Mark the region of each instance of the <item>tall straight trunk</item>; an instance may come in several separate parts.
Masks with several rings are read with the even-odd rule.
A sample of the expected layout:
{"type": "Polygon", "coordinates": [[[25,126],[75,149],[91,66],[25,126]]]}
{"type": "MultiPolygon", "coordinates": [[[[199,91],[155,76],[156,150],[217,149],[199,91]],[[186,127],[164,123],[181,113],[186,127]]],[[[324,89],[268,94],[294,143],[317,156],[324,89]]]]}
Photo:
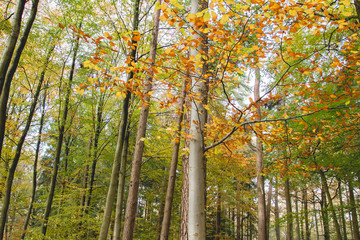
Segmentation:
{"type": "Polygon", "coordinates": [[[216,212],[216,218],[215,235],[215,240],[219,240],[220,239],[221,225],[221,193],[219,188],[218,191],[217,195],[216,212]]]}
{"type": "Polygon", "coordinates": [[[47,229],[48,221],[51,211],[53,200],[55,193],[56,184],[58,171],[60,160],[62,145],[64,139],[65,127],[67,120],[70,98],[72,89],[72,85],[74,76],[76,59],[79,46],[79,37],[77,37],[75,41],[74,52],[72,59],[72,63],[69,75],[69,79],[68,84],[66,88],[66,92],[64,105],[61,118],[60,117],[59,130],[58,128],[59,133],[56,145],[55,157],[53,165],[53,169],[50,186],[49,193],[47,200],[44,216],[41,228],[41,232],[45,238],[47,229]]]}
{"type": "Polygon", "coordinates": [[[96,116],[96,120],[94,133],[93,146],[93,151],[92,156],[90,152],[90,157],[92,157],[92,164],[91,171],[90,175],[89,188],[86,205],[85,206],[85,212],[86,214],[89,210],[91,202],[91,200],[95,178],[96,169],[98,157],[98,144],[102,128],[103,120],[104,100],[104,95],[100,95],[98,104],[97,105],[96,116]]]}
{"type": "Polygon", "coordinates": [[[303,201],[305,221],[305,240],[310,240],[310,234],[311,234],[309,226],[309,215],[308,204],[307,193],[307,189],[306,187],[302,189],[303,193],[303,201]]]}
{"type": "Polygon", "coordinates": [[[89,137],[88,150],[88,158],[86,159],[85,166],[83,173],[82,184],[82,190],[81,194],[80,207],[85,209],[86,201],[86,195],[88,183],[89,171],[89,159],[91,159],[92,153],[93,140],[93,136],[91,133],[89,137]]]}
{"type": "Polygon", "coordinates": [[[318,222],[317,213],[315,200],[314,199],[313,206],[314,216],[315,222],[316,232],[317,240],[321,239],[320,238],[319,229],[318,222]]]}
{"type": "MultiPolygon", "coordinates": [[[[8,55],[3,55],[0,65],[0,88],[1,92],[0,101],[0,155],[1,157],[2,148],[5,134],[5,130],[7,113],[7,106],[11,85],[13,78],[18,66],[22,52],[25,47],[32,26],[36,16],[39,0],[33,0],[32,5],[31,11],[26,23],[24,30],[19,41],[19,43],[15,51],[13,50],[16,44],[20,29],[21,21],[21,17],[26,1],[22,0],[19,0],[12,29],[12,32],[8,40],[6,48],[3,54],[10,54],[8,55]]],[[[0,231],[5,230],[0,227],[0,231]]]]}
{"type": "MultiPolygon", "coordinates": [[[[205,175],[204,140],[204,131],[206,119],[206,109],[204,108],[207,98],[207,81],[203,79],[206,78],[206,64],[203,60],[203,67],[195,66],[195,70],[194,77],[192,77],[192,101],[190,123],[190,135],[193,136],[190,140],[189,153],[189,201],[188,224],[188,234],[189,240],[205,240],[206,236],[205,229],[205,175]]],[[[198,32],[195,30],[193,38],[201,43],[197,48],[191,48],[190,53],[190,57],[195,57],[201,52],[206,52],[206,36],[200,36],[198,32]]],[[[207,8],[207,0],[191,0],[191,13],[196,14],[207,8]]]]}
{"type": "Polygon", "coordinates": [[[330,193],[327,183],[326,176],[325,178],[325,174],[321,169],[319,172],[321,177],[322,185],[324,189],[327,196],[328,201],[330,206],[330,210],[332,214],[332,217],[334,222],[336,234],[336,236],[338,240],[342,240],[342,237],[339,223],[338,222],[337,217],[333,203],[330,193]]]}
{"type": "MultiPolygon", "coordinates": [[[[156,10],[154,16],[154,25],[152,35],[152,39],[150,48],[149,59],[151,59],[150,69],[150,73],[146,76],[144,90],[143,104],[141,108],[140,113],[139,121],[137,131],[136,142],[132,164],[132,169],[130,179],[128,195],[126,207],[124,227],[123,235],[122,240],[129,240],[133,238],[133,233],[135,224],[135,220],[137,208],[138,196],[139,189],[140,175],[143,154],[145,143],[143,139],[146,134],[148,115],[149,111],[150,97],[150,92],[152,88],[153,75],[154,75],[153,69],[155,66],[156,54],[156,50],[158,41],[159,25],[160,10],[156,10]]],[[[158,0],[159,5],[162,0],[158,0]]],[[[137,5],[140,2],[137,0],[137,5]]]]}
{"type": "Polygon", "coordinates": [[[30,202],[27,214],[24,222],[23,231],[22,236],[21,234],[21,239],[25,239],[26,231],[30,221],[30,218],[35,200],[37,184],[37,173],[38,161],[40,152],[40,148],[42,140],[41,138],[42,136],[42,132],[44,124],[45,116],[45,111],[46,101],[47,91],[45,90],[43,97],[42,104],[42,108],[40,120],[38,136],[35,153],[35,157],[33,167],[33,168],[32,189],[30,202]]]}
{"type": "Polygon", "coordinates": [[[296,227],[297,239],[300,240],[301,238],[300,220],[299,214],[300,214],[298,203],[298,193],[299,192],[295,191],[295,204],[296,216],[295,220],[296,218],[296,227]]]}
{"type": "MultiPolygon", "coordinates": [[[[119,175],[120,171],[121,163],[121,156],[123,149],[124,141],[127,127],[128,117],[129,103],[131,98],[131,94],[130,90],[128,90],[125,98],[122,105],[122,112],[121,121],[119,129],[117,144],[114,159],[112,171],[109,188],[107,196],[105,209],[101,228],[99,236],[99,240],[103,240],[107,239],[108,231],[110,224],[111,216],[115,198],[117,192],[119,175]]],[[[135,0],[134,3],[133,31],[137,32],[139,24],[140,4],[140,0],[135,0]]],[[[136,60],[135,60],[138,44],[133,37],[131,43],[132,47],[129,58],[130,61],[128,66],[132,67],[136,60]]],[[[127,83],[134,78],[135,72],[131,71],[128,75],[127,83]]]]}
{"type": "Polygon", "coordinates": [[[175,185],[176,175],[178,160],[181,133],[184,108],[185,99],[186,91],[187,81],[186,79],[183,81],[182,94],[179,101],[179,105],[176,118],[176,124],[177,128],[174,135],[173,149],[172,154],[170,170],[169,174],[168,183],[165,201],[164,214],[162,223],[160,239],[163,240],[167,240],[169,236],[169,232],[171,216],[172,205],[174,196],[175,185]]]}
{"type": "Polygon", "coordinates": [[[280,240],[280,225],[279,206],[279,202],[278,198],[279,194],[278,180],[276,178],[275,193],[275,208],[274,212],[275,218],[275,227],[276,239],[279,240],[280,240]]]}
{"type": "Polygon", "coordinates": [[[273,189],[272,191],[273,186],[272,181],[270,181],[269,186],[268,196],[266,210],[266,239],[269,239],[270,233],[270,221],[271,215],[270,217],[271,211],[271,207],[272,193],[273,189]]]}
{"type": "Polygon", "coordinates": [[[291,180],[287,179],[285,181],[285,191],[286,209],[287,228],[286,231],[286,240],[293,240],[293,216],[291,199],[290,192],[290,181],[291,180]]]}
{"type": "MultiPolygon", "coordinates": [[[[14,178],[17,166],[20,159],[22,148],[31,125],[33,116],[35,112],[38,99],[44,80],[47,67],[50,60],[50,57],[53,51],[54,47],[51,47],[46,58],[43,69],[41,73],[40,77],[32,103],[30,109],[26,124],[19,141],[16,146],[15,155],[11,163],[11,165],[8,171],[8,175],[6,180],[5,191],[1,213],[0,224],[0,239],[2,239],[4,232],[7,219],[8,210],[10,205],[11,191],[14,178]]],[[[11,65],[10,69],[13,67],[11,65]]]]}
{"type": "Polygon", "coordinates": [[[98,157],[98,147],[103,121],[104,101],[104,95],[100,95],[96,110],[96,120],[94,133],[93,146],[93,150],[92,154],[90,151],[89,159],[93,158],[92,159],[91,170],[89,182],[89,191],[87,196],[87,200],[85,204],[85,213],[87,213],[88,212],[90,207],[92,194],[94,187],[96,168],[98,157]]]}
{"type": "Polygon", "coordinates": [[[159,208],[157,225],[156,234],[156,240],[159,240],[161,235],[161,229],[164,216],[165,201],[166,195],[166,185],[167,181],[166,181],[168,176],[169,168],[166,166],[164,170],[164,175],[162,180],[160,189],[159,194],[159,208]]]}
{"type": "Polygon", "coordinates": [[[126,167],[128,148],[130,134],[128,130],[126,132],[125,140],[123,146],[121,158],[120,169],[118,187],[116,206],[115,220],[114,225],[114,230],[113,239],[116,240],[120,239],[121,227],[122,214],[124,195],[125,185],[126,167]]]}
{"type": "MultiPolygon", "coordinates": [[[[258,129],[256,139],[256,164],[257,186],[258,208],[258,240],[266,240],[266,207],[265,196],[264,181],[265,181],[263,173],[264,166],[263,151],[263,145],[260,137],[261,135],[261,130],[258,129]]],[[[260,94],[260,71],[259,67],[256,67],[255,71],[256,77],[255,76],[254,99],[256,103],[259,100],[260,94]]],[[[261,110],[259,104],[256,107],[256,120],[261,120],[261,110]]]]}
{"type": "Polygon", "coordinates": [[[346,223],[344,211],[344,205],[342,196],[342,192],[341,179],[338,179],[339,199],[340,197],[340,209],[342,225],[343,232],[343,236],[344,240],[347,240],[347,236],[346,223]]]}
{"type": "Polygon", "coordinates": [[[5,78],[14,52],[21,28],[22,16],[24,9],[25,3],[26,5],[27,0],[18,0],[16,6],[16,8],[13,21],[10,35],[7,40],[5,49],[1,58],[0,67],[0,93],[1,93],[5,82],[5,78]]]}
{"type": "Polygon", "coordinates": [[[242,216],[242,211],[240,211],[240,207],[238,203],[237,202],[236,209],[236,240],[240,240],[241,238],[241,234],[240,219],[242,216]]]}
{"type": "Polygon", "coordinates": [[[359,230],[358,217],[356,207],[356,201],[355,201],[353,185],[351,178],[350,177],[348,181],[349,193],[349,198],[351,211],[352,217],[352,223],[354,240],[358,240],[360,239],[359,230]]]}
{"type": "Polygon", "coordinates": [[[324,233],[324,240],[330,240],[330,234],[329,221],[328,214],[327,203],[325,190],[323,185],[322,187],[321,190],[321,210],[324,233]]]}
{"type": "MultiPolygon", "coordinates": [[[[189,159],[187,153],[182,154],[182,181],[181,202],[181,216],[180,233],[180,237],[179,235],[180,240],[188,240],[188,218],[189,196],[189,178],[188,174],[189,170],[189,159]]],[[[190,122],[190,111],[186,112],[184,117],[185,135],[190,135],[188,126],[190,122]]],[[[184,147],[189,148],[190,143],[189,139],[185,139],[184,147]]],[[[189,105],[187,100],[185,105],[189,105]]]]}

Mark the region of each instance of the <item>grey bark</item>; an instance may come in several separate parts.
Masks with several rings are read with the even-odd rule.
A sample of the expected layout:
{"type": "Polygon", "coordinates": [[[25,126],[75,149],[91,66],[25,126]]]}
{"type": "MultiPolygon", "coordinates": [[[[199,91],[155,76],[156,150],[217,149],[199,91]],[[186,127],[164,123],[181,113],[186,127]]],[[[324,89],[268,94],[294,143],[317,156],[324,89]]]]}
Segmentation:
{"type": "Polygon", "coordinates": [[[358,240],[360,239],[359,228],[358,218],[355,199],[354,194],[353,184],[351,179],[348,180],[349,194],[349,198],[351,211],[352,217],[352,223],[354,240],[358,240]]]}
{"type": "Polygon", "coordinates": [[[286,238],[286,240],[293,240],[293,216],[291,199],[290,190],[290,181],[291,180],[287,179],[285,181],[285,192],[286,208],[286,212],[287,218],[286,216],[287,221],[286,238]]]}

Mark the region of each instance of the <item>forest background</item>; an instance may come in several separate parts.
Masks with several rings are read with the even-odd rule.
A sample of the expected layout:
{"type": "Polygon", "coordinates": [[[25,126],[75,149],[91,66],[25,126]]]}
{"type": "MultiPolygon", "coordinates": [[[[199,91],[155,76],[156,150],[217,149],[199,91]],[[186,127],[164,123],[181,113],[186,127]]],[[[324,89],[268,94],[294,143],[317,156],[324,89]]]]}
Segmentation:
{"type": "Polygon", "coordinates": [[[1,52],[0,73],[0,239],[278,239],[360,239],[358,217],[360,197],[359,124],[359,75],[360,57],[359,50],[360,2],[347,0],[284,1],[280,0],[135,0],[131,1],[95,0],[0,0],[0,48],[1,52]]]}

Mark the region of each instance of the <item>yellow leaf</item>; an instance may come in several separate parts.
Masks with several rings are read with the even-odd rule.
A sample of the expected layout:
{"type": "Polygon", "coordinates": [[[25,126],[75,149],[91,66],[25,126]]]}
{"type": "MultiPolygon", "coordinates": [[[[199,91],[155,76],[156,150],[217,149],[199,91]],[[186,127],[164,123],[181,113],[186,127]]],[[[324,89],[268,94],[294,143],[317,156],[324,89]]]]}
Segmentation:
{"type": "Polygon", "coordinates": [[[352,16],[352,12],[343,12],[343,15],[347,17],[348,17],[352,16]]]}
{"type": "Polygon", "coordinates": [[[345,105],[349,105],[350,104],[350,100],[346,102],[345,105]]]}
{"type": "Polygon", "coordinates": [[[203,17],[204,21],[204,22],[208,22],[211,18],[211,16],[209,12],[206,12],[203,17]]]}
{"type": "Polygon", "coordinates": [[[346,7],[349,7],[351,4],[350,0],[344,0],[343,3],[346,7]]]}
{"type": "Polygon", "coordinates": [[[229,20],[229,16],[227,15],[225,15],[221,18],[220,23],[220,24],[225,25],[223,24],[227,24],[225,23],[229,20]]]}
{"type": "Polygon", "coordinates": [[[290,10],[289,13],[289,15],[294,17],[298,15],[297,14],[296,10],[290,10]]]}

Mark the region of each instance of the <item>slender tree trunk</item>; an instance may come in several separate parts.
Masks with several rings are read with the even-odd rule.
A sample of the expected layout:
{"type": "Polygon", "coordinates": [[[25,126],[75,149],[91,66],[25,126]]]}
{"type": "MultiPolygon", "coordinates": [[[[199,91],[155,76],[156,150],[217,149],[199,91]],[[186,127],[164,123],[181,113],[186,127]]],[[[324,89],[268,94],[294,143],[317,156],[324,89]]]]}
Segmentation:
{"type": "Polygon", "coordinates": [[[215,234],[215,240],[219,240],[220,239],[221,225],[221,193],[219,189],[218,190],[217,196],[216,211],[216,217],[215,234]]]}
{"type": "Polygon", "coordinates": [[[4,50],[1,60],[0,65],[0,93],[2,93],[2,90],[5,82],[5,78],[14,52],[21,28],[22,15],[24,10],[24,7],[27,1],[25,0],[18,0],[17,3],[13,21],[10,35],[7,40],[5,49],[4,50]]]}
{"type": "Polygon", "coordinates": [[[275,193],[275,227],[276,239],[279,240],[280,240],[280,225],[279,206],[278,195],[279,197],[279,191],[278,182],[276,178],[275,193]]]}
{"type": "MultiPolygon", "coordinates": [[[[205,225],[205,196],[206,192],[205,187],[205,175],[204,140],[204,131],[206,119],[206,110],[204,107],[207,97],[207,82],[204,78],[206,74],[206,64],[203,59],[203,67],[195,67],[195,73],[196,77],[192,77],[192,102],[190,122],[190,133],[193,137],[190,139],[189,156],[189,201],[188,224],[188,234],[189,240],[203,240],[206,238],[205,225]]],[[[190,57],[196,57],[200,52],[205,51],[206,53],[206,36],[202,36],[195,30],[193,38],[201,42],[199,46],[190,50],[190,57]]],[[[207,0],[191,0],[191,13],[196,14],[207,8],[207,0]]]]}
{"type": "MultiPolygon", "coordinates": [[[[309,214],[308,205],[307,192],[307,188],[303,188],[303,201],[304,207],[305,223],[305,238],[306,240],[310,240],[311,234],[309,226],[309,214]]],[[[315,212],[315,209],[314,210],[315,212]]]]}
{"type": "Polygon", "coordinates": [[[349,198],[351,211],[352,217],[352,223],[354,240],[358,240],[360,239],[359,230],[358,217],[356,207],[356,201],[355,201],[353,185],[351,178],[350,177],[348,181],[349,193],[349,198]]]}
{"type": "MultiPolygon", "coordinates": [[[[189,170],[189,159],[187,153],[182,154],[182,169],[183,173],[182,182],[181,203],[181,215],[180,236],[180,240],[188,240],[188,220],[189,198],[189,178],[188,174],[189,170]]],[[[190,123],[190,111],[189,111],[187,112],[186,112],[184,117],[185,135],[190,135],[188,126],[190,123]]],[[[189,139],[185,139],[184,147],[189,149],[190,143],[189,139]]],[[[189,105],[187,101],[186,100],[186,105],[189,105]]]]}
{"type": "MultiPolygon", "coordinates": [[[[261,139],[261,130],[258,130],[256,138],[256,162],[257,186],[258,208],[258,240],[266,240],[266,205],[265,196],[264,181],[265,181],[263,173],[264,166],[263,151],[263,147],[261,139]]],[[[259,100],[260,94],[260,71],[259,67],[256,67],[255,72],[256,76],[255,80],[254,95],[254,99],[256,103],[259,100]]],[[[259,104],[256,107],[256,120],[261,120],[261,110],[259,104]]]]}
{"type": "Polygon", "coordinates": [[[295,193],[295,202],[296,218],[296,225],[297,239],[299,240],[301,239],[301,235],[300,230],[301,232],[300,225],[299,209],[298,202],[298,194],[296,190],[295,193]]]}
{"type": "Polygon", "coordinates": [[[45,111],[46,101],[47,91],[45,90],[43,97],[42,104],[42,108],[40,120],[40,124],[39,128],[37,144],[36,143],[35,157],[33,167],[33,171],[32,192],[29,206],[27,214],[25,219],[23,228],[23,232],[21,236],[21,240],[25,238],[27,228],[29,224],[32,211],[35,200],[37,184],[37,169],[39,156],[40,152],[40,148],[42,140],[41,140],[45,117],[45,111]]]}
{"type": "Polygon", "coordinates": [[[324,240],[330,240],[330,235],[329,222],[327,208],[326,194],[324,188],[325,187],[322,187],[321,192],[321,198],[322,196],[321,203],[321,210],[323,223],[324,235],[324,240]]]}
{"type": "Polygon", "coordinates": [[[344,205],[342,195],[342,190],[341,181],[342,180],[338,179],[338,185],[339,183],[338,187],[339,191],[340,205],[341,206],[340,209],[341,217],[343,232],[343,236],[344,240],[347,240],[347,236],[346,223],[344,211],[344,205]]]}
{"type": "MultiPolygon", "coordinates": [[[[47,229],[48,221],[50,214],[55,193],[56,184],[58,171],[60,160],[62,145],[64,139],[65,127],[67,120],[68,112],[73,80],[74,76],[76,59],[79,46],[79,38],[75,39],[74,55],[73,53],[72,63],[70,71],[68,85],[66,88],[66,92],[64,106],[62,114],[60,121],[59,134],[56,146],[55,156],[52,175],[51,180],[50,187],[45,210],[43,221],[41,228],[41,232],[45,238],[47,229]]],[[[81,28],[81,23],[80,26],[81,28]]]]}
{"type": "MultiPolygon", "coordinates": [[[[8,210],[10,205],[11,191],[14,178],[17,166],[20,159],[22,148],[31,125],[33,116],[35,112],[38,100],[44,79],[45,74],[54,46],[49,51],[47,57],[45,61],[44,67],[41,73],[39,81],[30,109],[26,124],[19,141],[17,144],[16,149],[15,155],[12,161],[10,168],[8,172],[8,176],[6,180],[5,196],[4,197],[0,221],[0,239],[2,239],[4,232],[7,219],[8,210]]],[[[14,67],[12,63],[11,69],[14,67]]],[[[8,79],[6,76],[6,82],[8,79]]],[[[5,86],[3,90],[5,90],[5,86]]]]}
{"type": "Polygon", "coordinates": [[[273,189],[272,191],[273,186],[272,181],[270,181],[269,186],[268,197],[267,201],[266,214],[266,239],[269,239],[270,235],[270,221],[271,215],[270,217],[271,211],[271,207],[272,193],[273,189]]]}
{"type": "Polygon", "coordinates": [[[129,131],[126,131],[126,134],[124,143],[122,151],[120,167],[120,174],[119,179],[117,196],[116,209],[114,227],[114,233],[113,238],[114,240],[118,240],[120,239],[121,227],[122,214],[125,185],[126,167],[128,148],[130,134],[129,131]]]}
{"type": "Polygon", "coordinates": [[[319,230],[317,215],[316,204],[314,199],[313,206],[314,216],[315,222],[316,232],[317,240],[318,240],[320,239],[319,230]]]}
{"type": "Polygon", "coordinates": [[[169,176],[167,189],[165,202],[164,215],[162,223],[160,239],[163,240],[167,240],[169,236],[169,232],[171,216],[172,205],[174,196],[176,173],[177,168],[179,151],[180,143],[180,137],[182,125],[183,116],[185,99],[187,80],[185,79],[183,83],[182,95],[180,99],[179,104],[178,110],[176,118],[176,124],[177,128],[174,137],[175,139],[173,144],[173,148],[169,176]]]}
{"type": "MultiPolygon", "coordinates": [[[[128,116],[129,102],[131,98],[131,92],[128,90],[122,106],[122,114],[121,121],[119,129],[118,139],[116,149],[109,188],[107,196],[105,209],[101,228],[99,236],[99,240],[103,240],[107,239],[108,231],[110,224],[112,210],[118,186],[118,182],[121,164],[121,155],[123,148],[126,131],[127,126],[128,116]]],[[[133,31],[136,32],[138,29],[139,24],[140,4],[140,0],[135,0],[134,3],[133,31]]],[[[131,67],[135,63],[135,59],[137,50],[137,42],[133,37],[132,42],[132,49],[129,58],[130,62],[128,66],[131,67]]],[[[135,72],[131,71],[128,76],[128,82],[134,78],[135,72]]]]}
{"type": "Polygon", "coordinates": [[[323,187],[327,196],[327,197],[330,207],[333,219],[335,226],[336,235],[338,240],[342,240],[341,232],[340,230],[340,226],[338,222],[336,213],[334,207],[332,199],[330,193],[327,183],[325,175],[323,171],[321,170],[319,170],[323,187]]]}
{"type": "MultiPolygon", "coordinates": [[[[150,68],[150,74],[148,74],[145,80],[145,86],[144,93],[143,104],[140,111],[140,116],[137,131],[136,143],[135,147],[129,186],[128,198],[127,199],[125,218],[123,235],[122,240],[131,240],[133,237],[137,207],[139,186],[141,165],[144,148],[145,143],[143,139],[146,134],[148,114],[149,113],[150,93],[152,86],[153,77],[154,71],[153,73],[152,69],[155,65],[157,43],[158,41],[159,24],[160,10],[156,10],[154,17],[154,26],[152,34],[152,40],[150,48],[149,58],[152,62],[150,68]]],[[[158,3],[161,3],[161,0],[158,0],[158,3]]],[[[137,5],[140,2],[137,0],[137,5]]]]}
{"type": "Polygon", "coordinates": [[[291,199],[290,192],[290,181],[291,180],[287,179],[285,181],[285,193],[286,207],[287,223],[286,240],[293,240],[293,216],[291,199]]]}
{"type": "MultiPolygon", "coordinates": [[[[13,56],[14,48],[16,44],[20,29],[21,21],[21,17],[26,1],[22,0],[18,0],[18,3],[16,11],[11,34],[8,40],[6,48],[2,59],[0,65],[0,88],[1,92],[0,101],[0,157],[2,150],[5,133],[7,106],[10,91],[12,80],[18,66],[22,52],[25,47],[32,26],[36,16],[39,0],[33,0],[31,11],[18,45],[13,56]]],[[[1,235],[2,235],[4,230],[0,227],[1,235]]]]}
{"type": "Polygon", "coordinates": [[[159,209],[157,226],[156,234],[157,232],[156,239],[157,240],[159,240],[161,235],[161,229],[164,216],[165,201],[166,195],[166,186],[168,174],[169,168],[167,167],[165,167],[164,172],[164,176],[162,181],[161,184],[159,200],[159,209]]]}
{"type": "Polygon", "coordinates": [[[100,95],[98,104],[97,105],[96,115],[95,132],[93,141],[93,145],[92,164],[90,177],[89,186],[89,190],[85,207],[85,213],[87,213],[88,212],[90,207],[93,190],[95,179],[96,169],[98,157],[98,144],[102,128],[103,120],[104,100],[104,95],[100,95]]]}

